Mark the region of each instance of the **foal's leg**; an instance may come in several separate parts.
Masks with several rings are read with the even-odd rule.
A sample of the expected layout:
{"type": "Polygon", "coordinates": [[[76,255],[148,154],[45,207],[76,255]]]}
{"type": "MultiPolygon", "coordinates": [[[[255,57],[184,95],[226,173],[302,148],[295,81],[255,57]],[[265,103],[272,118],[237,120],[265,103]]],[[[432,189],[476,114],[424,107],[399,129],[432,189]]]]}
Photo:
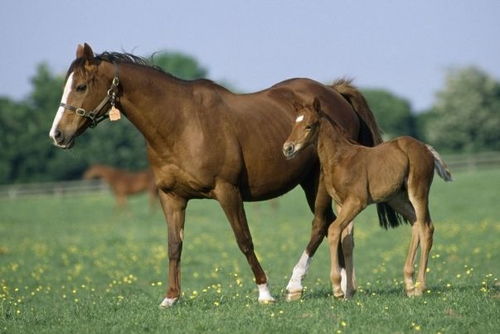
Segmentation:
{"type": "Polygon", "coordinates": [[[264,303],[273,302],[274,300],[270,293],[267,282],[267,278],[254,252],[254,246],[244,210],[243,202],[239,190],[236,186],[226,183],[221,183],[216,186],[215,191],[215,195],[226,215],[230,223],[236,238],[239,247],[246,257],[254,274],[259,290],[258,302],[264,303]]]}
{"type": "Polygon", "coordinates": [[[178,299],[180,295],[180,264],[183,239],[183,233],[185,218],[185,211],[187,203],[186,199],[179,197],[174,194],[160,191],[159,196],[163,211],[166,217],[168,230],[168,253],[169,259],[168,284],[167,295],[159,306],[165,308],[173,305],[178,299]]]}
{"type": "MultiPolygon", "coordinates": [[[[345,298],[351,298],[356,291],[356,285],[354,263],[353,259],[354,247],[354,222],[350,221],[346,227],[342,232],[341,237],[341,242],[342,252],[344,257],[345,269],[341,268],[341,286],[343,293],[344,291],[345,298]]],[[[339,212],[340,208],[336,211],[339,212]]]]}
{"type": "MultiPolygon", "coordinates": [[[[426,169],[424,165],[415,164],[410,170],[407,186],[409,200],[414,209],[416,219],[412,230],[413,234],[412,239],[417,238],[420,243],[421,251],[418,275],[413,292],[407,290],[408,296],[418,296],[422,294],[425,289],[425,279],[427,267],[428,257],[432,244],[433,232],[434,228],[432,224],[428,208],[428,195],[434,172],[434,166],[433,164],[426,169]],[[416,233],[419,237],[414,237],[416,233]]],[[[408,257],[412,256],[412,270],[413,268],[413,262],[415,255],[409,253],[408,257]]],[[[410,265],[408,259],[405,267],[410,265]]]]}
{"type": "Polygon", "coordinates": [[[314,180],[310,177],[310,181],[301,185],[304,191],[310,208],[314,215],[311,233],[310,240],[296,265],[294,266],[292,274],[286,288],[287,292],[286,300],[290,301],[297,300],[301,298],[303,290],[302,281],[307,273],[310,263],[317,249],[326,235],[329,224],[336,218],[331,207],[331,199],[321,181],[318,186],[314,180]]]}
{"type": "MultiPolygon", "coordinates": [[[[339,246],[341,239],[342,232],[365,206],[361,201],[354,199],[347,199],[344,203],[335,221],[328,227],[328,239],[331,261],[331,278],[334,297],[340,298],[347,297],[342,290],[341,285],[341,273],[339,259],[339,246]]],[[[352,273],[350,273],[351,277],[352,273]]]]}
{"type": "Polygon", "coordinates": [[[389,204],[392,208],[401,214],[412,223],[412,234],[403,270],[405,287],[406,294],[410,297],[416,295],[416,286],[414,283],[414,264],[417,250],[419,246],[421,238],[420,231],[421,227],[420,223],[417,223],[417,218],[415,210],[412,204],[408,198],[408,193],[403,193],[390,201],[389,204]]]}
{"type": "Polygon", "coordinates": [[[414,296],[420,296],[426,290],[426,274],[429,254],[432,246],[434,227],[431,220],[428,208],[428,198],[427,194],[416,194],[414,195],[410,194],[410,199],[415,209],[417,219],[415,225],[418,231],[421,249],[419,267],[418,273],[415,285],[414,296]]]}

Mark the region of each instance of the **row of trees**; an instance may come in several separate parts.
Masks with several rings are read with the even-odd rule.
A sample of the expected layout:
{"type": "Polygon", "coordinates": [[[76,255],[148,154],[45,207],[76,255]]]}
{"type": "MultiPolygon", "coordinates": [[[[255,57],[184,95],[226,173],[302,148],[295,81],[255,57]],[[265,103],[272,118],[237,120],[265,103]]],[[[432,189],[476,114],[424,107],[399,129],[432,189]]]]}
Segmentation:
{"type": "MultiPolygon", "coordinates": [[[[141,169],[147,166],[144,140],[140,134],[129,122],[103,123],[95,131],[89,130],[79,138],[78,150],[62,151],[52,146],[48,137],[48,132],[62,94],[63,76],[53,74],[45,64],[40,64],[32,80],[32,93],[22,101],[14,101],[6,97],[0,97],[0,127],[1,139],[0,162],[0,184],[75,179],[80,178],[85,168],[94,163],[102,163],[129,169],[141,169]]],[[[363,91],[384,133],[386,139],[400,135],[409,135],[419,138],[436,146],[442,152],[466,152],[486,150],[500,150],[500,84],[485,72],[473,67],[451,70],[447,75],[444,88],[437,93],[435,105],[429,110],[418,114],[413,112],[410,102],[383,89],[367,89],[363,91]]],[[[152,58],[154,63],[172,74],[184,79],[193,79],[207,76],[207,70],[198,64],[194,58],[178,53],[163,53],[155,54],[152,58]]]]}
{"type": "Polygon", "coordinates": [[[500,83],[481,69],[475,67],[454,68],[448,71],[443,89],[437,92],[435,102],[429,110],[418,113],[413,111],[408,101],[385,90],[367,90],[363,91],[381,127],[384,131],[386,139],[401,135],[410,135],[416,137],[437,147],[441,152],[465,153],[500,150],[500,83]]]}

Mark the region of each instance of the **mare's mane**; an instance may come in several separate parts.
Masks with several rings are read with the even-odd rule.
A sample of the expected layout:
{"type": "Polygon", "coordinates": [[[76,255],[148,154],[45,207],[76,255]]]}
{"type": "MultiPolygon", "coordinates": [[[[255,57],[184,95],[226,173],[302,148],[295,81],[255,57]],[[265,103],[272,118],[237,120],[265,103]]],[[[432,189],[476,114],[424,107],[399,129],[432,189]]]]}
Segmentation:
{"type": "MultiPolygon", "coordinates": [[[[213,85],[224,88],[213,81],[206,79],[201,79],[187,80],[179,78],[167,72],[159,66],[153,64],[152,58],[147,58],[134,55],[130,53],[113,52],[105,51],[105,52],[95,55],[94,59],[96,62],[105,61],[110,63],[119,65],[122,64],[127,64],[136,65],[143,68],[152,70],[170,79],[185,83],[201,83],[213,85]]],[[[85,58],[76,58],[67,70],[66,78],[74,71],[83,68],[85,62],[85,58]]]]}

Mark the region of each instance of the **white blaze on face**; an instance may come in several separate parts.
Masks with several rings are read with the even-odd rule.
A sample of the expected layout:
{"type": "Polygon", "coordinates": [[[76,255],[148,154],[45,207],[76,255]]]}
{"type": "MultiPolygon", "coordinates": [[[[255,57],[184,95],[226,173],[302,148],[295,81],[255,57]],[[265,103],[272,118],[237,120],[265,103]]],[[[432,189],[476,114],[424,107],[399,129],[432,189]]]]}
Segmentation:
{"type": "MultiPolygon", "coordinates": [[[[64,112],[64,108],[60,106],[57,112],[53,121],[51,129],[49,133],[49,135],[56,143],[55,138],[55,132],[64,112]]],[[[68,77],[63,93],[62,100],[61,98],[61,103],[67,103],[67,101],[69,94],[70,94],[73,81],[73,73],[71,73],[68,77]]]]}
{"type": "Polygon", "coordinates": [[[304,117],[304,115],[299,115],[296,119],[296,121],[294,122],[298,123],[303,121],[304,117]]]}

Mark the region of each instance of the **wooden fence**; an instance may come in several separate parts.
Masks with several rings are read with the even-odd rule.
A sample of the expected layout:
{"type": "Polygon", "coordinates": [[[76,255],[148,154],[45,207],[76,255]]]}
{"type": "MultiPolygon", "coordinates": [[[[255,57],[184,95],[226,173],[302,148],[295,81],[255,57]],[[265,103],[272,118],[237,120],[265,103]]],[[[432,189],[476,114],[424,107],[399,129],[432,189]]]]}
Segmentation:
{"type": "MultiPolygon", "coordinates": [[[[0,198],[14,198],[27,196],[48,195],[61,196],[97,192],[105,192],[109,191],[109,187],[103,182],[99,180],[79,180],[75,181],[68,181],[40,183],[5,185],[0,186],[0,198]]],[[[477,170],[487,168],[500,168],[500,152],[488,152],[468,155],[463,154],[455,155],[442,155],[452,172],[471,170],[477,170]]]]}
{"type": "Polygon", "coordinates": [[[76,181],[66,181],[56,182],[36,183],[22,184],[6,185],[0,186],[0,198],[14,198],[27,196],[48,195],[60,196],[96,192],[104,192],[109,190],[109,186],[100,180],[78,180],[76,181]]]}
{"type": "Polygon", "coordinates": [[[443,158],[449,167],[452,171],[473,170],[481,169],[486,168],[500,168],[500,152],[482,152],[484,153],[468,154],[444,155],[443,154],[443,158]]]}

